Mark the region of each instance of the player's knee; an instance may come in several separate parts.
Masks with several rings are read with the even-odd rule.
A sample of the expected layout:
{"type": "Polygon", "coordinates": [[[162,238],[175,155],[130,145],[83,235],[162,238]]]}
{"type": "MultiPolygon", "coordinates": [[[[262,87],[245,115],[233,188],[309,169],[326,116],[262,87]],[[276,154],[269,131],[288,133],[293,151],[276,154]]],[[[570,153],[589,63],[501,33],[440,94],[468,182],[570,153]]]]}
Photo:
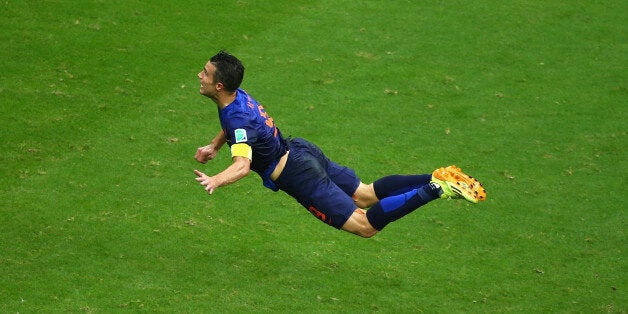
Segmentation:
{"type": "Polygon", "coordinates": [[[363,230],[362,232],[358,233],[358,235],[364,238],[370,238],[376,235],[378,231],[374,229],[372,230],[363,230]]]}
{"type": "Polygon", "coordinates": [[[353,196],[354,203],[360,208],[368,208],[375,204],[378,200],[377,198],[372,184],[367,185],[361,182],[360,183],[353,196]]]}
{"type": "Polygon", "coordinates": [[[361,226],[362,227],[358,230],[357,230],[356,234],[363,238],[370,238],[374,236],[378,233],[378,230],[377,230],[370,225],[367,220],[367,223],[361,226]]]}
{"type": "Polygon", "coordinates": [[[343,226],[342,229],[349,232],[357,235],[364,238],[368,238],[372,237],[377,234],[378,230],[373,227],[368,220],[366,216],[366,211],[362,209],[358,208],[354,212],[348,220],[343,226]]]}

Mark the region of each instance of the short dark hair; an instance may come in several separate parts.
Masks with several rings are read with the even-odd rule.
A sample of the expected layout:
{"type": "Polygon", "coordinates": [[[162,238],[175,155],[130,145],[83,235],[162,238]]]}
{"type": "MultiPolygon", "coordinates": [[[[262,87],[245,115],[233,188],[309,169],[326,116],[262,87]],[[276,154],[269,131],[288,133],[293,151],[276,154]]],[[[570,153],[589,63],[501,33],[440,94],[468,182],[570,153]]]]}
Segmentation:
{"type": "Polygon", "coordinates": [[[214,79],[222,83],[227,91],[235,92],[242,82],[244,74],[244,67],[239,59],[225,51],[221,49],[221,51],[212,57],[211,57],[210,61],[216,68],[214,75],[214,79]]]}

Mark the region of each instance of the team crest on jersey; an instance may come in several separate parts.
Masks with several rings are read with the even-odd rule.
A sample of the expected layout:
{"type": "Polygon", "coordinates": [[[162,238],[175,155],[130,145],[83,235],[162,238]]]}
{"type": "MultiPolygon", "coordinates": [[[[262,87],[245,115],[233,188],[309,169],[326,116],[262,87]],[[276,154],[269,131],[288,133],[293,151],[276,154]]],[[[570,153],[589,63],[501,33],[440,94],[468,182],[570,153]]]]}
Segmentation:
{"type": "Polygon", "coordinates": [[[236,143],[245,142],[248,140],[246,130],[244,129],[237,129],[233,132],[235,132],[235,141],[236,143]]]}

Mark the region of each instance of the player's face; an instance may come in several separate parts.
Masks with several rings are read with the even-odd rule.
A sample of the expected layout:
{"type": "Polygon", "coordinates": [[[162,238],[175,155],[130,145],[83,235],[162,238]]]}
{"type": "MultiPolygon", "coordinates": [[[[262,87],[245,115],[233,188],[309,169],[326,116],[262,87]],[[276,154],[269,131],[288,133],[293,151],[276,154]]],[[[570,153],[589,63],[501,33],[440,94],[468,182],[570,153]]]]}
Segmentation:
{"type": "Polygon", "coordinates": [[[200,88],[199,92],[203,95],[216,100],[217,94],[217,84],[214,80],[214,73],[216,69],[214,65],[211,62],[207,62],[202,71],[198,73],[198,77],[200,81],[200,88]]]}

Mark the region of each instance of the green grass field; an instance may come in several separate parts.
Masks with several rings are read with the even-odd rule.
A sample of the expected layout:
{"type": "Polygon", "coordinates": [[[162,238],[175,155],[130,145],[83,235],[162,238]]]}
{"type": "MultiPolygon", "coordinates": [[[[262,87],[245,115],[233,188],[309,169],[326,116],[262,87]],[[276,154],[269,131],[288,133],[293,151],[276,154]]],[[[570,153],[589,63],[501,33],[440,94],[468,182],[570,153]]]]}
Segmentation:
{"type": "Polygon", "coordinates": [[[153,311],[160,312],[357,312],[408,313],[413,312],[626,313],[628,309],[626,210],[622,201],[628,194],[626,146],[628,38],[628,1],[494,1],[250,1],[125,1],[9,0],[0,2],[0,94],[1,144],[0,313],[153,311]],[[223,48],[241,58],[247,69],[243,87],[263,103],[285,135],[305,137],[321,146],[330,157],[355,169],[366,183],[392,173],[428,173],[440,166],[456,164],[484,182],[489,200],[477,206],[458,201],[436,201],[391,225],[374,238],[364,239],[324,226],[286,194],[267,191],[254,174],[209,196],[194,182],[194,167],[213,175],[230,163],[226,150],[216,160],[202,166],[194,161],[195,148],[207,144],[219,129],[215,104],[198,94],[197,74],[210,56],[223,48]]]}

